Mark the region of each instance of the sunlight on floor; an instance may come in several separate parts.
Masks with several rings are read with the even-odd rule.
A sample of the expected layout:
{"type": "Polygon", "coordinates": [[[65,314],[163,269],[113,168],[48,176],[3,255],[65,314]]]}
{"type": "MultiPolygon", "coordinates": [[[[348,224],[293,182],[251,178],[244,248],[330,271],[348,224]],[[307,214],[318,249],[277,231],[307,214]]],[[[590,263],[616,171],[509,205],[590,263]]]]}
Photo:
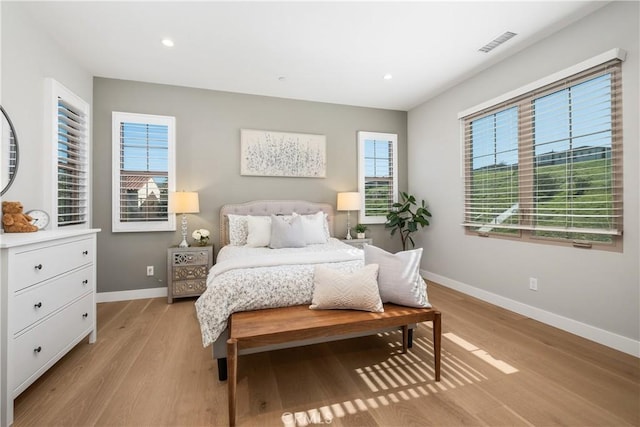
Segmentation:
{"type": "MultiPolygon", "coordinates": [[[[442,350],[441,382],[435,382],[435,373],[432,365],[433,359],[433,345],[431,341],[423,337],[414,338],[413,345],[414,350],[402,354],[402,341],[396,340],[398,332],[385,332],[377,335],[391,338],[388,345],[396,351],[387,359],[372,365],[356,368],[355,371],[369,390],[378,395],[365,399],[354,399],[294,413],[286,412],[282,415],[282,421],[285,427],[306,426],[312,424],[330,424],[334,418],[339,418],[413,399],[424,397],[488,379],[489,378],[453,354],[442,350]]],[[[503,368],[503,372],[509,373],[510,365],[494,359],[489,355],[466,341],[458,339],[457,344],[486,362],[503,368]]]]}
{"type": "Polygon", "coordinates": [[[496,359],[485,351],[452,333],[444,333],[443,336],[464,349],[470,352],[485,362],[506,374],[511,374],[519,371],[518,369],[501,360],[496,359]]]}

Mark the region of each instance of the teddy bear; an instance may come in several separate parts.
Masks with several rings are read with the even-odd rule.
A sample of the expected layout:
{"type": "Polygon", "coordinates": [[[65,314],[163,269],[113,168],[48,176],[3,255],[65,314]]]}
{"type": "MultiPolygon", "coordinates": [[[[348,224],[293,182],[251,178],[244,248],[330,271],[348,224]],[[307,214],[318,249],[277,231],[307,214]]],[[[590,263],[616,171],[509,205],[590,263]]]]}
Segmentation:
{"type": "Polygon", "coordinates": [[[20,202],[2,201],[2,214],[3,212],[2,221],[4,231],[8,233],[25,232],[34,232],[38,230],[38,227],[30,223],[33,219],[28,215],[23,213],[23,206],[20,202]]]}

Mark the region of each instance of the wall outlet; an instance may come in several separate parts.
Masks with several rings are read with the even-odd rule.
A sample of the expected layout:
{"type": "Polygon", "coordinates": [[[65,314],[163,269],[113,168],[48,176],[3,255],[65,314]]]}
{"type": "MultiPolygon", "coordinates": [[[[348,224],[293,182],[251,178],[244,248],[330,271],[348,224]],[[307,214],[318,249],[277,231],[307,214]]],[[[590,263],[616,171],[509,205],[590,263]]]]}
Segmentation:
{"type": "Polygon", "coordinates": [[[537,291],[538,289],[538,283],[537,278],[529,278],[529,289],[533,291],[537,291]]]}
{"type": "Polygon", "coordinates": [[[146,268],[146,272],[147,276],[153,276],[154,274],[154,266],[147,266],[146,268]]]}

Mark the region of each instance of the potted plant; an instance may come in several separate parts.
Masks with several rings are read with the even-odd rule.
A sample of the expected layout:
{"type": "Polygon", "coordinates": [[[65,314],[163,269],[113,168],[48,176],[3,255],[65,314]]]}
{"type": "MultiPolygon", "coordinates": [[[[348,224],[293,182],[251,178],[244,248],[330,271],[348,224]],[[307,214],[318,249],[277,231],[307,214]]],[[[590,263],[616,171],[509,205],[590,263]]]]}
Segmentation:
{"type": "Polygon", "coordinates": [[[358,239],[362,239],[366,238],[365,233],[368,229],[368,227],[366,225],[362,224],[357,224],[355,228],[355,229],[357,236],[358,239]]]}
{"type": "Polygon", "coordinates": [[[418,230],[418,226],[424,227],[429,225],[428,218],[432,216],[427,207],[423,199],[420,206],[417,205],[415,197],[405,192],[400,192],[401,202],[394,203],[392,206],[393,210],[386,215],[387,221],[384,228],[390,228],[392,237],[397,231],[400,234],[403,250],[407,249],[407,239],[411,244],[415,248],[415,243],[410,235],[418,230]]]}

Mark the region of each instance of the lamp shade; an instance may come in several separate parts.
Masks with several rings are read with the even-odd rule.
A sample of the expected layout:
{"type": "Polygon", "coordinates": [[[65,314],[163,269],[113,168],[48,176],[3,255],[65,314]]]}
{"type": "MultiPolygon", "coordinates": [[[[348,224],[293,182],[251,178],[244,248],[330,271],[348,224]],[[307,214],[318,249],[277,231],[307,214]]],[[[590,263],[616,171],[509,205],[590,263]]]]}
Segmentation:
{"type": "Polygon", "coordinates": [[[342,192],[337,194],[337,210],[341,211],[345,211],[360,210],[361,203],[360,192],[342,192]]]}
{"type": "Polygon", "coordinates": [[[171,213],[199,213],[199,200],[197,192],[173,192],[169,194],[169,198],[168,211],[171,213]]]}

